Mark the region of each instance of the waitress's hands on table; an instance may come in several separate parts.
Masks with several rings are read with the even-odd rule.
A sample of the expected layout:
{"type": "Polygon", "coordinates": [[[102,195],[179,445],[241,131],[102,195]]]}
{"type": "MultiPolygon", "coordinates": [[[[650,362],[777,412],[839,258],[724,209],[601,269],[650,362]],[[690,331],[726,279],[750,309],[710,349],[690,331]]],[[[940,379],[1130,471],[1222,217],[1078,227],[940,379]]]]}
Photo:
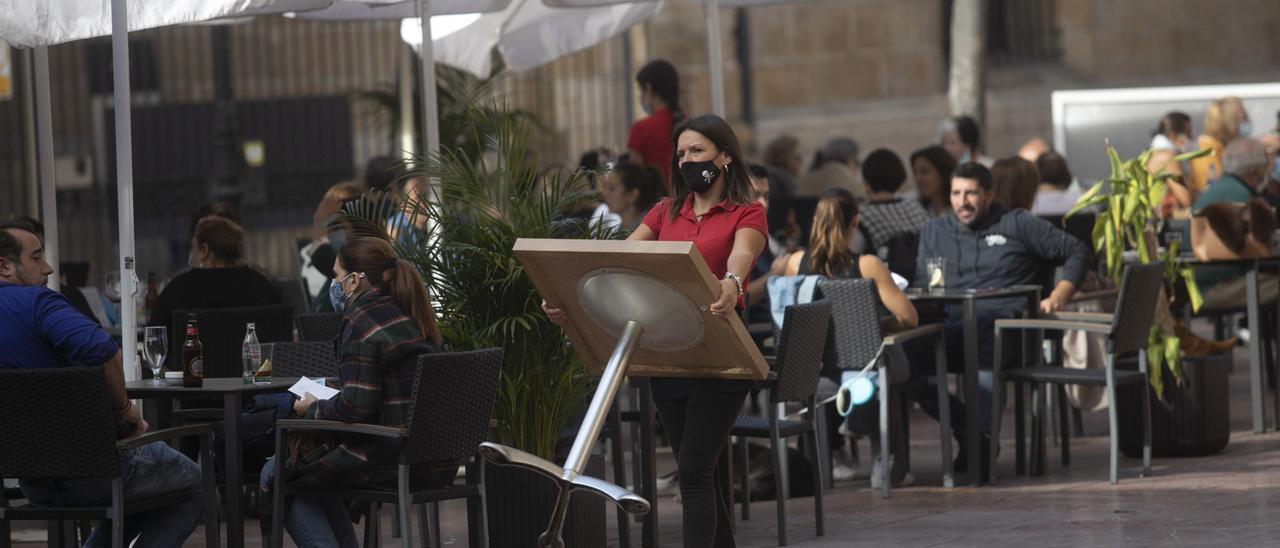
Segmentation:
{"type": "Polygon", "coordinates": [[[721,292],[719,299],[709,306],[709,311],[714,315],[721,318],[726,318],[734,311],[739,296],[738,292],[737,285],[734,281],[726,279],[720,282],[721,292]]]}
{"type": "Polygon", "coordinates": [[[552,323],[558,326],[563,326],[567,319],[567,316],[563,309],[551,307],[544,299],[541,304],[542,309],[552,323]]]}

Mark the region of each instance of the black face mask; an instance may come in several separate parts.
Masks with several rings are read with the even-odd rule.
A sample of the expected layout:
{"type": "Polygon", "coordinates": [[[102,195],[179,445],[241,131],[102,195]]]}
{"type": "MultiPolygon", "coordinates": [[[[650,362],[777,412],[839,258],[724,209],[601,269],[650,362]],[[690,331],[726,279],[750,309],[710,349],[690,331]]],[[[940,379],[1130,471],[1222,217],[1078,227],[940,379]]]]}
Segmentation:
{"type": "Polygon", "coordinates": [[[698,162],[692,161],[686,162],[680,166],[681,177],[692,192],[700,194],[707,192],[711,188],[721,172],[720,168],[716,166],[712,160],[698,162]]]}

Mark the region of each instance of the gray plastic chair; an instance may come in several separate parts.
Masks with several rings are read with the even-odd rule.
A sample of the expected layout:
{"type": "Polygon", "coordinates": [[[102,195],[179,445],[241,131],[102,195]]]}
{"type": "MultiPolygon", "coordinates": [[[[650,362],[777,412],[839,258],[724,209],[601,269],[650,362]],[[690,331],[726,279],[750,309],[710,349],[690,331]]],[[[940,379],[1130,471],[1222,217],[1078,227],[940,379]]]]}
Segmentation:
{"type": "MultiPolygon", "coordinates": [[[[1031,384],[1033,406],[1039,406],[1039,386],[1048,383],[1105,386],[1108,400],[1110,455],[1110,484],[1118,483],[1118,420],[1115,402],[1117,385],[1146,383],[1147,374],[1147,343],[1157,301],[1163,282],[1163,263],[1125,267],[1115,313],[1061,313],[1045,318],[996,320],[995,325],[995,351],[993,371],[991,458],[991,479],[994,484],[996,459],[999,440],[1001,399],[1005,382],[1015,382],[1017,432],[1019,437],[1018,460],[1022,460],[1021,438],[1023,414],[1021,393],[1023,383],[1031,384]],[[1073,369],[1039,365],[1002,371],[1000,355],[1003,332],[1010,330],[1027,330],[1042,331],[1047,329],[1083,331],[1108,335],[1105,369],[1073,369]],[[1117,371],[1114,366],[1117,354],[1138,351],[1139,371],[1117,371]]],[[[1141,389],[1143,400],[1143,476],[1150,473],[1151,435],[1149,390],[1141,389]]],[[[1044,413],[1033,413],[1040,424],[1039,431],[1042,437],[1044,413]]],[[[1036,454],[1033,449],[1033,463],[1043,460],[1043,450],[1036,454]]]]}

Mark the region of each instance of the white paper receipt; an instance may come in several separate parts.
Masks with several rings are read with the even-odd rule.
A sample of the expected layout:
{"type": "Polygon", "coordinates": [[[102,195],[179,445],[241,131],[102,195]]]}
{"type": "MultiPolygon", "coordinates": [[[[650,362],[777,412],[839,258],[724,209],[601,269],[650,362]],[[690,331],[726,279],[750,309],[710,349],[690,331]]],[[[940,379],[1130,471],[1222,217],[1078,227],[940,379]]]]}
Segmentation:
{"type": "Polygon", "coordinates": [[[300,398],[305,398],[306,394],[310,394],[321,400],[327,400],[338,394],[339,390],[328,387],[321,383],[303,376],[288,390],[300,398]]]}

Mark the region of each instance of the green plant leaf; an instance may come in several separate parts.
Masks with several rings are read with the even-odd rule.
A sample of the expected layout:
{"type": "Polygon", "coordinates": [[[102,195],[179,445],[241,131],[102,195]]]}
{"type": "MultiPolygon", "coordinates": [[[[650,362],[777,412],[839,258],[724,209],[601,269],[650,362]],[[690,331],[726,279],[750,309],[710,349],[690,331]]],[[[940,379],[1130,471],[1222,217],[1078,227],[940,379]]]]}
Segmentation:
{"type": "Polygon", "coordinates": [[[1178,272],[1184,282],[1188,296],[1193,312],[1198,312],[1203,303],[1203,297],[1196,282],[1193,270],[1189,267],[1183,267],[1178,272]]]}
{"type": "Polygon", "coordinates": [[[1182,372],[1180,358],[1180,338],[1173,335],[1165,335],[1163,350],[1167,366],[1172,376],[1176,381],[1180,382],[1182,378],[1182,372]]]}
{"type": "Polygon", "coordinates": [[[1181,162],[1185,162],[1211,154],[1213,150],[1209,148],[1205,148],[1194,151],[1181,154],[1174,157],[1174,161],[1181,162]]]}

